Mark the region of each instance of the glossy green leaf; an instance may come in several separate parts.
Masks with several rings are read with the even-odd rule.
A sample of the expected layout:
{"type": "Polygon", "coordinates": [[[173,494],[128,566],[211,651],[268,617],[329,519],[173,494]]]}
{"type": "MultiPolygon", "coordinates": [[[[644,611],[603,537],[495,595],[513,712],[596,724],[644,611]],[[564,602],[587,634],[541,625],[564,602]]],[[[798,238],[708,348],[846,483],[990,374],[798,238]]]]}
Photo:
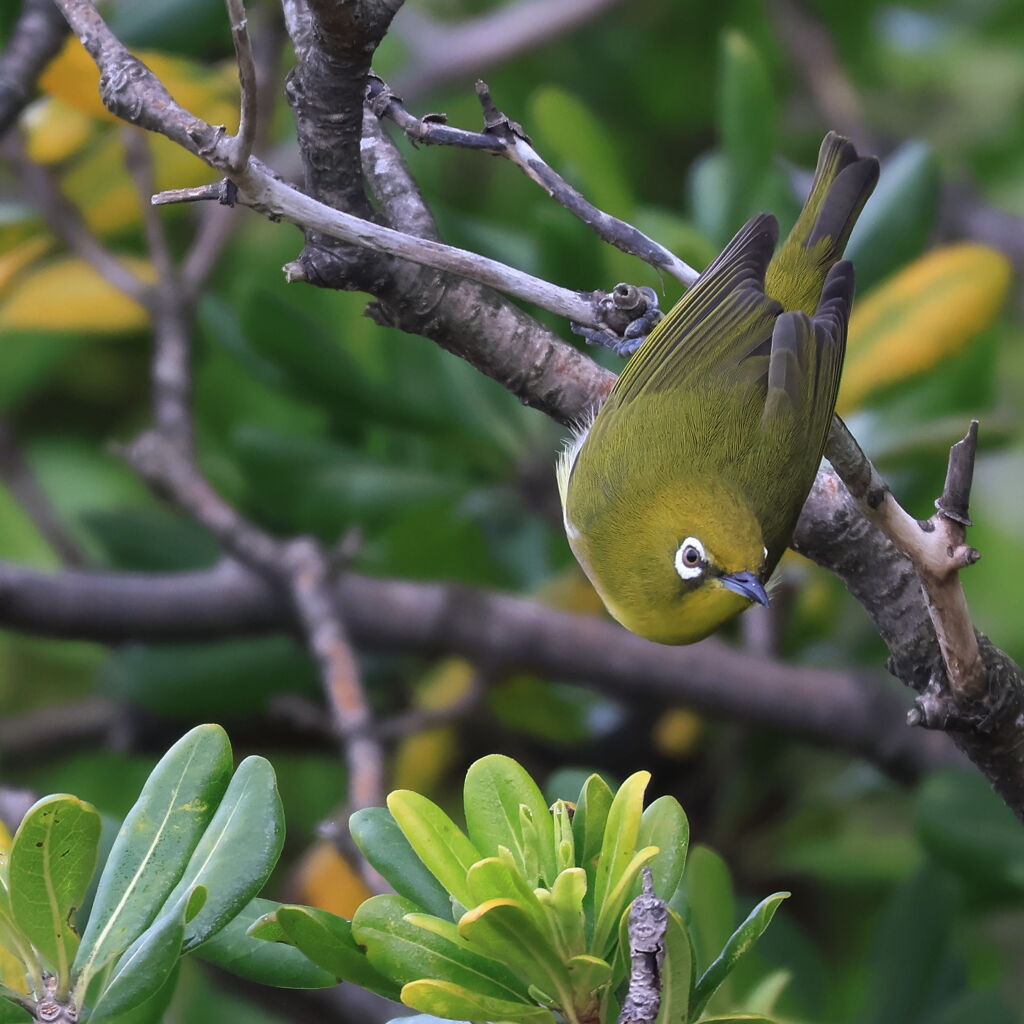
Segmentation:
{"type": "Polygon", "coordinates": [[[472,866],[466,876],[473,901],[471,905],[476,906],[493,899],[512,898],[529,914],[535,925],[553,941],[550,923],[532,887],[520,873],[511,856],[506,853],[507,860],[497,857],[485,858],[472,866]]]}
{"type": "Polygon", "coordinates": [[[162,1024],[169,1005],[176,991],[182,961],[179,959],[169,975],[157,991],[135,1006],[121,1013],[109,1014],[102,1012],[98,1015],[94,1013],[88,1017],[88,1024],[162,1024]]]}
{"type": "Polygon", "coordinates": [[[357,811],[349,818],[349,826],[352,837],[367,860],[390,884],[398,894],[405,897],[430,914],[451,920],[452,916],[450,897],[445,889],[418,857],[387,808],[372,807],[357,811]]]}
{"type": "Polygon", "coordinates": [[[9,874],[11,909],[18,928],[43,957],[60,980],[59,992],[65,992],[70,980],[69,970],[80,941],[72,925],[74,913],[82,904],[95,868],[101,827],[100,816],[92,806],[72,796],[54,795],[38,801],[26,814],[14,838],[9,859],[9,874]]]}
{"type": "Polygon", "coordinates": [[[95,1006],[95,1015],[108,1017],[120,1014],[132,1009],[156,994],[168,979],[181,954],[185,930],[185,915],[190,906],[204,899],[204,895],[195,896],[190,892],[180,904],[160,918],[140,935],[116,962],[109,976],[105,980],[95,1006]]]}
{"type": "Polygon", "coordinates": [[[89,921],[74,965],[81,970],[75,989],[79,1005],[92,974],[123,952],[147,928],[182,875],[195,848],[215,812],[231,776],[231,750],[226,734],[218,725],[202,725],[190,731],[170,749],[154,769],[118,834],[101,876],[89,921]]]}
{"type": "Polygon", "coordinates": [[[502,962],[486,957],[436,933],[414,925],[406,918],[417,909],[411,902],[400,897],[387,894],[370,898],[359,907],[352,921],[352,935],[356,942],[366,948],[367,957],[376,970],[400,985],[423,978],[445,980],[498,999],[528,1002],[526,985],[502,962]]]}
{"type": "Polygon", "coordinates": [[[670,901],[670,905],[687,923],[691,940],[699,964],[707,965],[716,957],[734,929],[737,915],[731,878],[728,868],[720,856],[708,847],[699,844],[690,851],[684,873],[683,882],[670,901]]]}
{"type": "Polygon", "coordinates": [[[405,985],[401,994],[402,1002],[413,1008],[442,1018],[458,1020],[507,1021],[516,1024],[554,1024],[555,1019],[550,1011],[543,1008],[484,995],[453,983],[437,980],[418,980],[405,985]]]}
{"type": "MultiPolygon", "coordinates": [[[[642,771],[633,774],[625,780],[615,795],[607,815],[594,882],[594,905],[596,914],[600,917],[604,914],[604,903],[610,892],[614,889],[635,855],[643,808],[644,793],[650,778],[650,772],[642,771]]],[[[617,921],[617,914],[614,922],[608,921],[612,927],[617,921]]]]}
{"type": "Polygon", "coordinates": [[[336,985],[339,977],[317,966],[301,951],[284,941],[284,932],[270,941],[254,937],[247,932],[255,923],[278,909],[281,904],[258,898],[251,901],[244,909],[208,940],[194,950],[195,956],[248,980],[280,988],[321,988],[336,985]]]}
{"type": "Polygon", "coordinates": [[[200,914],[187,924],[184,942],[186,952],[196,947],[217,932],[259,892],[279,858],[284,840],[284,816],[272,765],[262,757],[250,756],[239,765],[214,816],[196,847],[178,884],[166,899],[165,906],[169,909],[197,884],[206,886],[211,895],[200,914]]]}
{"type": "Polygon", "coordinates": [[[673,896],[681,880],[685,866],[689,840],[689,824],[683,808],[673,796],[661,796],[643,811],[637,842],[638,847],[657,846],[660,851],[651,863],[654,893],[667,902],[673,896]]]}
{"type": "Polygon", "coordinates": [[[552,839],[552,845],[556,874],[576,866],[575,843],[572,827],[572,818],[568,806],[564,800],[556,800],[552,806],[551,815],[553,828],[552,839]]]}
{"type": "Polygon", "coordinates": [[[581,954],[585,947],[584,901],[586,892],[586,875],[582,868],[576,867],[567,869],[560,873],[548,894],[540,893],[541,902],[550,917],[561,947],[570,955],[581,954]]]}
{"type": "Polygon", "coordinates": [[[728,940],[719,955],[703,972],[694,989],[693,1010],[695,1014],[702,1011],[715,992],[741,959],[750,950],[767,928],[778,907],[790,894],[785,891],[770,896],[760,902],[728,940]]]}
{"type": "Polygon", "coordinates": [[[290,943],[305,954],[312,962],[340,979],[352,982],[388,998],[398,1000],[400,987],[378,972],[371,964],[366,955],[353,939],[351,922],[328,912],[316,908],[286,905],[279,908],[273,915],[290,943]]]}
{"type": "Polygon", "coordinates": [[[726,1016],[704,1017],[700,1019],[700,1024],[781,1024],[775,1019],[756,1014],[731,1014],[726,1016]]]}
{"type": "Polygon", "coordinates": [[[556,874],[553,844],[553,822],[548,806],[538,786],[522,766],[512,759],[501,755],[489,755],[476,761],[467,771],[464,787],[464,805],[469,838],[483,857],[494,857],[502,846],[510,850],[517,864],[531,885],[537,884],[537,879],[530,877],[530,867],[539,861],[542,882],[550,885],[556,874]],[[526,818],[534,824],[536,838],[534,842],[523,822],[524,810],[526,818]]]}
{"type": "Polygon", "coordinates": [[[436,804],[417,793],[406,790],[391,792],[387,799],[388,808],[408,842],[421,861],[434,876],[459,902],[468,907],[472,901],[466,878],[469,868],[482,856],[470,840],[436,804]]]}
{"type": "Polygon", "coordinates": [[[567,1000],[570,988],[567,969],[548,935],[538,927],[529,913],[520,903],[510,899],[493,899],[465,913],[458,923],[459,933],[482,953],[493,959],[507,963],[532,986],[555,998],[567,1000]]]}
{"type": "Polygon", "coordinates": [[[661,1000],[655,1024],[680,1024],[690,1019],[689,1010],[693,984],[693,954],[688,932],[682,919],[670,909],[663,943],[664,955],[661,971],[661,1000]]]}
{"type": "Polygon", "coordinates": [[[906,141],[882,163],[879,182],[860,215],[848,242],[845,256],[853,261],[856,270],[858,293],[864,291],[916,257],[924,250],[938,214],[941,186],[940,170],[935,154],[929,145],[919,140],[906,141]]]}

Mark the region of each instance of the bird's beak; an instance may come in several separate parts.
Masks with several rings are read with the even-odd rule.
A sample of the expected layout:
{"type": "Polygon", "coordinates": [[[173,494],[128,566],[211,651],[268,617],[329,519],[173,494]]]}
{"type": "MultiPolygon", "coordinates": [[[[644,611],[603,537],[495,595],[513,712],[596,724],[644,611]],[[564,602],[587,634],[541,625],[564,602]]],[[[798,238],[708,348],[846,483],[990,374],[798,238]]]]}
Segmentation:
{"type": "Polygon", "coordinates": [[[751,601],[764,606],[769,606],[769,599],[764,587],[759,578],[753,573],[749,571],[741,571],[720,576],[720,583],[727,588],[751,601]]]}

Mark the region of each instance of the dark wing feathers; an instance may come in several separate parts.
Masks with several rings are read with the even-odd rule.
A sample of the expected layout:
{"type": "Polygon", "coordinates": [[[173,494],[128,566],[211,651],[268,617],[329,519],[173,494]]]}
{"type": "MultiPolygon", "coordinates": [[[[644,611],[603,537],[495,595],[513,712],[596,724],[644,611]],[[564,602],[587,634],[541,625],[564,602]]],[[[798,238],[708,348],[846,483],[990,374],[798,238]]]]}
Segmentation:
{"type": "Polygon", "coordinates": [[[648,389],[658,391],[677,384],[680,379],[736,365],[770,334],[772,324],[782,307],[764,295],[764,275],[777,241],[778,227],[774,216],[763,213],[749,220],[679,302],[655,328],[626,365],[610,397],[621,403],[648,389]]]}
{"type": "Polygon", "coordinates": [[[803,312],[790,312],[781,314],[776,320],[771,339],[771,347],[768,361],[765,404],[761,423],[767,424],[772,418],[783,415],[795,415],[801,407],[806,377],[807,352],[814,332],[810,319],[803,312]]]}
{"type": "Polygon", "coordinates": [[[854,224],[877,181],[879,173],[879,163],[874,157],[858,158],[855,149],[847,142],[852,155],[846,154],[851,161],[844,165],[829,186],[805,245],[811,247],[824,238],[829,238],[829,258],[833,259],[842,254],[854,224]]]}

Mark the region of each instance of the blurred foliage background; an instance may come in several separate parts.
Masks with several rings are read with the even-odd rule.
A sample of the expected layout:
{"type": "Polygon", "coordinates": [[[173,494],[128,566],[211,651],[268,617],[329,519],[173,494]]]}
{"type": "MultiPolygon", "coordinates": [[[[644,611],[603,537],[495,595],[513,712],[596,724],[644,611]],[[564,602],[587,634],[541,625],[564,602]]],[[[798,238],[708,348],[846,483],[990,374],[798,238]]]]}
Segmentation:
{"type": "MultiPolygon", "coordinates": [[[[973,415],[983,421],[971,536],[984,557],[964,578],[976,625],[1020,661],[1024,654],[1017,599],[1024,573],[1024,333],[1021,294],[1006,255],[965,231],[964,205],[1024,218],[1024,12],[1018,0],[814,3],[797,13],[823,31],[835,54],[800,46],[788,3],[630,1],[560,40],[485,73],[497,104],[527,129],[540,152],[599,206],[639,226],[702,267],[748,214],[765,207],[790,222],[825,129],[819,74],[848,76],[853,116],[883,160],[881,183],[850,243],[860,287],[840,408],[907,508],[925,517],[940,486],[947,450],[973,415]]],[[[777,1011],[792,1020],[857,1024],[1012,1024],[1024,1007],[1024,831],[974,774],[950,772],[903,786],[864,763],[736,722],[706,722],[685,708],[602,698],[552,679],[491,679],[471,714],[397,743],[390,782],[449,801],[469,760],[492,750],[513,755],[561,796],[585,768],[619,779],[640,766],[655,771],[653,789],[680,797],[699,841],[714,845],[733,871],[741,911],[771,887],[795,892],[759,948],[759,967],[790,971],[777,1011]]],[[[490,585],[597,615],[598,604],[576,575],[551,500],[558,428],[431,343],[379,327],[362,315],[366,297],[285,284],[280,269],[302,246],[298,231],[237,210],[238,229],[198,309],[195,415],[201,464],[220,491],[255,521],[282,534],[312,533],[331,543],[353,526],[363,535],[354,566],[369,573],[490,585]]],[[[123,814],[158,753],[190,723],[220,721],[239,746],[270,756],[280,776],[290,834],[276,893],[349,914],[364,890],[316,829],[345,796],[343,768],[327,741],[309,737],[288,710],[320,700],[314,670],[303,649],[284,635],[183,646],[75,644],[0,632],[0,766],[5,784],[77,793],[114,819],[123,814]],[[49,707],[73,718],[96,695],[115,702],[118,717],[103,748],[19,742],[25,714],[49,707]]],[[[198,528],[156,501],[108,447],[147,423],[149,337],[146,315],[60,248],[7,171],[0,171],[0,407],[6,436],[53,504],[85,565],[118,570],[171,571],[213,564],[217,550],[198,528]]],[[[447,240],[573,288],[609,288],[621,279],[661,288],[666,309],[678,294],[644,265],[604,245],[510,166],[469,152],[402,146],[447,240]]],[[[124,258],[145,261],[138,198],[124,169],[121,129],[98,103],[93,65],[72,41],[42,78],[42,95],[21,118],[30,155],[51,167],[94,231],[124,258]]],[[[197,114],[232,126],[238,101],[230,41],[221,0],[120,0],[105,5],[114,28],[197,114]]],[[[879,669],[885,649],[837,580],[788,555],[773,630],[779,655],[798,663],[879,669]]],[[[377,713],[463,704],[476,672],[464,662],[376,654],[361,661],[377,713]]],[[[0,482],[0,559],[54,569],[61,561],[18,499],[8,471],[0,482]]],[[[171,1020],[288,1019],[245,1003],[188,964],[171,1020]]],[[[403,95],[414,112],[443,109],[457,126],[477,127],[481,118],[470,80],[417,92],[414,75],[403,95]]],[[[207,169],[162,139],[153,141],[160,189],[208,181],[207,169]]],[[[377,56],[376,71],[400,85],[416,49],[416,23],[399,21],[377,56]]],[[[444,24],[499,6],[494,0],[409,0],[409,7],[444,24]]],[[[293,128],[283,99],[273,114],[272,163],[294,173],[293,128]]],[[[187,245],[196,211],[171,207],[166,215],[177,243],[187,245]]],[[[0,11],[0,35],[10,29],[17,4],[0,11]]],[[[764,642],[740,623],[736,643],[764,642]]],[[[271,6],[252,4],[256,26],[271,6]]]]}

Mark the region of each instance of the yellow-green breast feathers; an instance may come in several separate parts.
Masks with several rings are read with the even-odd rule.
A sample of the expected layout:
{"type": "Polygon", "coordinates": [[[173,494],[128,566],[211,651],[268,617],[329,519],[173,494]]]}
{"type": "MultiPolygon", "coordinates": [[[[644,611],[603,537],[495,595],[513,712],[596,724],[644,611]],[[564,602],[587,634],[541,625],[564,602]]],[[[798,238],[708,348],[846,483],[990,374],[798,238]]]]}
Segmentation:
{"type": "Polygon", "coordinates": [[[574,552],[612,614],[633,631],[665,643],[684,643],[701,638],[754,600],[764,600],[763,584],[787,545],[821,457],[838,390],[853,283],[851,265],[836,261],[877,175],[877,163],[858,157],[852,145],[832,135],[825,140],[808,207],[775,258],[776,220],[765,213],[750,220],[629,360],[602,409],[570,439],[557,467],[567,534],[574,552]]]}

